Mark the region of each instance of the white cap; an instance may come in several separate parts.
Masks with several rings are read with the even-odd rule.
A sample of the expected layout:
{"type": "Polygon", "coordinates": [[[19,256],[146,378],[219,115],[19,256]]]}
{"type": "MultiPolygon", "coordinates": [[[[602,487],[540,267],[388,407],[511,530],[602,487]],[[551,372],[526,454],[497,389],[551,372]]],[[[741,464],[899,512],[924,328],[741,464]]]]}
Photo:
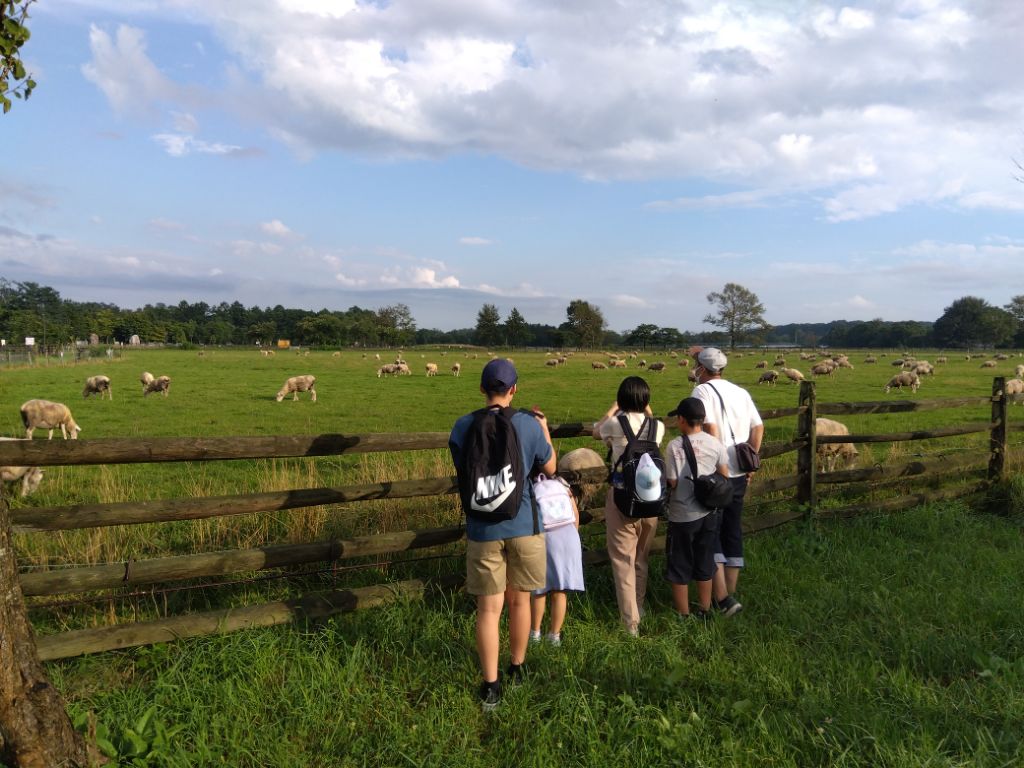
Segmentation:
{"type": "Polygon", "coordinates": [[[635,485],[637,496],[643,501],[657,501],[662,496],[661,479],[661,472],[652,462],[645,465],[642,461],[635,474],[635,485]]]}

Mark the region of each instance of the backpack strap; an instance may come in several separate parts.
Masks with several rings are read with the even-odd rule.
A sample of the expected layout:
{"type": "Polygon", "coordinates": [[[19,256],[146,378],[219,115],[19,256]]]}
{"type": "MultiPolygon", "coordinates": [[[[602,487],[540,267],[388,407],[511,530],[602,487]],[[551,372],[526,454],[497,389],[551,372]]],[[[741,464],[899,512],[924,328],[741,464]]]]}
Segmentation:
{"type": "Polygon", "coordinates": [[[683,448],[691,473],[691,479],[695,481],[699,472],[695,455],[691,442],[686,434],[681,435],[683,448]]]}
{"type": "Polygon", "coordinates": [[[629,452],[631,447],[638,439],[638,435],[643,434],[645,430],[650,431],[650,422],[649,418],[645,416],[643,423],[637,433],[634,433],[629,423],[628,416],[621,412],[616,416],[627,442],[626,445],[612,468],[612,472],[617,468],[621,467],[624,462],[624,458],[629,452]]]}

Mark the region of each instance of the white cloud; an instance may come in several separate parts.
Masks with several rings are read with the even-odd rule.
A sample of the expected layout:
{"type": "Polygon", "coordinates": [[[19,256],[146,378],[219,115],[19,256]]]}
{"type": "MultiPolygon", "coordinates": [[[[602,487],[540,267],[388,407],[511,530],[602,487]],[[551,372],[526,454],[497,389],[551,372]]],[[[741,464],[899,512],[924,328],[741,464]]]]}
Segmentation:
{"type": "Polygon", "coordinates": [[[115,110],[122,112],[139,112],[150,111],[156,102],[180,100],[184,95],[182,89],[160,71],[147,54],[144,33],[140,29],[124,25],[118,27],[115,39],[94,24],[90,29],[89,39],[93,59],[82,67],[83,75],[101,90],[115,110]]]}
{"type": "Polygon", "coordinates": [[[769,201],[780,196],[779,191],[763,190],[750,190],[714,195],[708,195],[697,197],[682,197],[669,200],[654,201],[647,203],[645,207],[661,210],[679,209],[690,210],[729,208],[742,208],[765,207],[769,201]]]}
{"type": "Polygon", "coordinates": [[[181,157],[196,153],[203,154],[224,155],[235,154],[243,151],[243,147],[216,142],[208,142],[187,134],[161,133],[153,135],[152,139],[162,146],[167,154],[176,157],[181,157]]]}
{"type": "Polygon", "coordinates": [[[643,298],[626,294],[617,294],[610,297],[613,305],[620,308],[641,309],[649,309],[654,306],[643,298]]]}
{"type": "Polygon", "coordinates": [[[410,275],[412,284],[417,287],[434,288],[456,288],[460,287],[459,280],[453,276],[439,277],[433,269],[418,267],[410,270],[410,275]]]}
{"type": "Polygon", "coordinates": [[[266,234],[278,237],[285,237],[293,233],[291,229],[278,219],[275,219],[270,221],[261,223],[260,226],[261,230],[266,234]]]}
{"type": "Polygon", "coordinates": [[[151,228],[164,231],[180,231],[186,228],[183,223],[173,220],[161,217],[157,217],[149,220],[148,224],[151,228]]]}
{"type": "Polygon", "coordinates": [[[482,237],[470,236],[464,236],[459,239],[460,244],[468,246],[485,246],[493,244],[493,241],[482,237]]]}

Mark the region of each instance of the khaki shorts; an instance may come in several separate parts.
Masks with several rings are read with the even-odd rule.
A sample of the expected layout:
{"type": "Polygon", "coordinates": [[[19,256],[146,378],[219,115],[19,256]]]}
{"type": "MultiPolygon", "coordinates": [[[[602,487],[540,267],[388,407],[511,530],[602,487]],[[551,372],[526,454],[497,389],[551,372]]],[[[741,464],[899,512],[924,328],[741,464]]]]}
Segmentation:
{"type": "Polygon", "coordinates": [[[546,550],[544,533],[534,535],[486,542],[466,541],[467,569],[466,588],[468,593],[474,595],[491,595],[503,593],[507,586],[523,591],[530,591],[543,588],[546,583],[546,550]]]}

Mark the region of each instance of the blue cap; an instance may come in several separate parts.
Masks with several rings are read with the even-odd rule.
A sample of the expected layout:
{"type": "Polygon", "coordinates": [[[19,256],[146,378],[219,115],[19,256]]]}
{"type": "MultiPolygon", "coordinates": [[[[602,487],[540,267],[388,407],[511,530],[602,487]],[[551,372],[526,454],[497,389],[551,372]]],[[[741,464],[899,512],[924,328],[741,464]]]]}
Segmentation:
{"type": "Polygon", "coordinates": [[[502,358],[494,358],[484,366],[481,376],[481,387],[488,392],[505,392],[517,383],[517,373],[512,361],[502,358]]]}

